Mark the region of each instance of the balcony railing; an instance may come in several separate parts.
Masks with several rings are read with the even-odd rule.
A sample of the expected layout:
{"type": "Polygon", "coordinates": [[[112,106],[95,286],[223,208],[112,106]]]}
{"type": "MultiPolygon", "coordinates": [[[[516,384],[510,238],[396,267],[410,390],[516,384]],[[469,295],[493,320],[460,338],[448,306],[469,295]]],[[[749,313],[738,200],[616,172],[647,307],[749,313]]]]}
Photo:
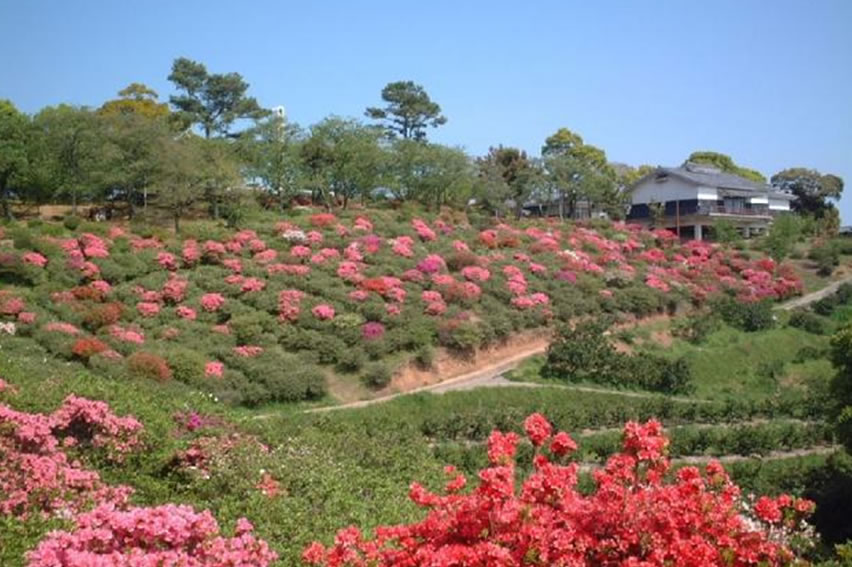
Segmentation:
{"type": "Polygon", "coordinates": [[[753,208],[737,207],[726,207],[722,205],[702,204],[697,207],[697,213],[705,215],[723,215],[746,216],[761,216],[768,217],[772,215],[767,207],[753,208]]]}

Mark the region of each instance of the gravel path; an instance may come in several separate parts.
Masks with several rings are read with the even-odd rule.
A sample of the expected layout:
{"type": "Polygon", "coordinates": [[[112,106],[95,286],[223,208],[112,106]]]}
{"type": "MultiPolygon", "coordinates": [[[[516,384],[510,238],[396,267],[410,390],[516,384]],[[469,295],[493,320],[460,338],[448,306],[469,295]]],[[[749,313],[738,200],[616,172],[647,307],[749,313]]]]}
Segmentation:
{"type": "Polygon", "coordinates": [[[845,283],[852,283],[852,276],[851,276],[832,283],[822,289],[791,300],[776,306],[776,309],[783,310],[791,310],[796,308],[805,306],[824,298],[834,293],[839,287],[845,283]]]}

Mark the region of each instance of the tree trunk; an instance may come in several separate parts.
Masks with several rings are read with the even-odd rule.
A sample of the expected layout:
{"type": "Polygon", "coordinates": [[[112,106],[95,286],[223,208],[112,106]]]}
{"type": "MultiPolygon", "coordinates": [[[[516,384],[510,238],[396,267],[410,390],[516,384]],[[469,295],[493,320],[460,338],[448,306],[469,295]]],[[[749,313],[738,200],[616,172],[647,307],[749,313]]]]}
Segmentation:
{"type": "Polygon", "coordinates": [[[175,233],[178,234],[180,233],[180,212],[177,208],[173,214],[173,218],[175,233]]]}
{"type": "Polygon", "coordinates": [[[73,216],[77,216],[77,194],[76,190],[72,190],[72,214],[73,216]]]}
{"type": "Polygon", "coordinates": [[[2,213],[4,218],[12,222],[13,217],[9,203],[6,184],[5,179],[0,184],[0,202],[2,202],[2,213]]]}

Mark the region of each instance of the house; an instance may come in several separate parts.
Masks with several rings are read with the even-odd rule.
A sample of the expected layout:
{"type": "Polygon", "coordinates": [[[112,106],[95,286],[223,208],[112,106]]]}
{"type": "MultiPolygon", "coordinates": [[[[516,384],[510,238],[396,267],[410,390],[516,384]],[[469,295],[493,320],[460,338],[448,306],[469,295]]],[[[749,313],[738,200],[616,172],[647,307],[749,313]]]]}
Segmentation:
{"type": "Polygon", "coordinates": [[[795,198],[792,194],[780,191],[768,185],[725,172],[711,166],[688,162],[679,167],[660,167],[640,179],[629,190],[631,205],[627,220],[648,226],[656,224],[661,228],[670,229],[684,239],[703,239],[718,220],[725,219],[738,229],[746,238],[766,232],[775,215],[790,211],[790,204],[795,198]]]}

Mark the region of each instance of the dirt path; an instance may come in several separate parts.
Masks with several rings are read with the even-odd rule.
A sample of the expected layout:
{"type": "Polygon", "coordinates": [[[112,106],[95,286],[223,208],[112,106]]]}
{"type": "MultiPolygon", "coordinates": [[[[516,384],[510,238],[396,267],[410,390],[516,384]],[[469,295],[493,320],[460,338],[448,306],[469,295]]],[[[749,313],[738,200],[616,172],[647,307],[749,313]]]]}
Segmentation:
{"type": "Polygon", "coordinates": [[[845,283],[852,283],[852,276],[831,283],[826,287],[819,290],[791,300],[776,306],[776,309],[783,310],[790,310],[796,308],[805,306],[824,298],[834,293],[839,287],[845,283]]]}
{"type": "Polygon", "coordinates": [[[523,361],[531,357],[546,352],[546,346],[539,345],[518,353],[501,361],[452,378],[444,381],[381,397],[338,405],[306,410],[306,413],[318,413],[346,409],[360,408],[389,401],[405,395],[409,395],[424,392],[431,392],[440,393],[454,389],[469,389],[473,387],[480,387],[493,380],[501,380],[508,385],[516,385],[501,377],[503,373],[516,367],[523,361]],[[472,383],[477,385],[464,388],[467,383],[472,383]]]}

